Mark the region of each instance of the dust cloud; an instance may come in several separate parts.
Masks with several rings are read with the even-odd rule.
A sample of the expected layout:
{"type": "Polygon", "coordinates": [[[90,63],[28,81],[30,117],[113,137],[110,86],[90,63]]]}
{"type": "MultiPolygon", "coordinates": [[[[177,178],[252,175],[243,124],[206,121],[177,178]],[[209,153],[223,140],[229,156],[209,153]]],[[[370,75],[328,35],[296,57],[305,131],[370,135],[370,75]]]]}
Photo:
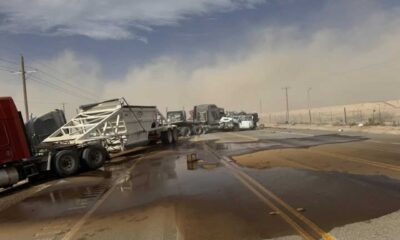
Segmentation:
{"type": "MultiPolygon", "coordinates": [[[[67,50],[54,59],[46,61],[70,77],[64,80],[93,91],[98,99],[105,99],[123,96],[132,104],[145,105],[157,105],[161,111],[167,109],[188,109],[195,104],[214,103],[227,109],[236,110],[258,111],[262,100],[262,112],[279,111],[284,109],[284,93],[281,88],[290,85],[289,100],[291,109],[304,108],[307,102],[307,89],[312,86],[311,97],[314,107],[321,106],[399,98],[400,48],[399,42],[400,38],[400,10],[380,7],[372,1],[365,1],[361,8],[357,5],[350,7],[351,3],[341,1],[340,4],[327,5],[322,12],[314,14],[315,21],[312,25],[305,27],[295,23],[278,25],[268,24],[249,27],[247,42],[241,48],[231,52],[220,51],[211,59],[203,59],[204,63],[195,67],[186,67],[193,57],[188,59],[177,58],[173,56],[160,56],[142,66],[132,66],[126,75],[113,79],[106,79],[101,72],[105,71],[96,60],[72,51],[67,50]],[[340,17],[344,19],[344,24],[337,26],[331,24],[331,19],[340,17]]],[[[50,107],[61,107],[60,102],[67,102],[68,114],[72,115],[77,105],[91,101],[91,99],[68,96],[30,81],[30,98],[32,98],[32,112],[39,114],[48,111],[50,107]],[[39,102],[55,104],[40,104],[39,102]]],[[[0,94],[13,96],[22,110],[22,98],[18,77],[0,72],[0,94]]]]}

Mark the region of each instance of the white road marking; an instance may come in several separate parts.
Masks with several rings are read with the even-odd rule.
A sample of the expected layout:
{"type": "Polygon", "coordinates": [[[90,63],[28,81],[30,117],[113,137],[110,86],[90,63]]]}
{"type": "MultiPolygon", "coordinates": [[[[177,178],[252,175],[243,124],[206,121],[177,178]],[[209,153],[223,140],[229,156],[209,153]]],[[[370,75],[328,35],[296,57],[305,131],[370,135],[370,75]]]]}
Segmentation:
{"type": "Polygon", "coordinates": [[[126,177],[125,175],[130,173],[141,159],[137,159],[139,160],[133,164],[128,170],[127,168],[126,174],[124,174],[119,178],[116,180],[114,185],[106,192],[104,194],[93,206],[73,227],[65,234],[61,240],[69,240],[73,238],[76,233],[80,230],[85,223],[91,216],[107,199],[112,193],[116,187],[120,184],[121,180],[126,177]]]}

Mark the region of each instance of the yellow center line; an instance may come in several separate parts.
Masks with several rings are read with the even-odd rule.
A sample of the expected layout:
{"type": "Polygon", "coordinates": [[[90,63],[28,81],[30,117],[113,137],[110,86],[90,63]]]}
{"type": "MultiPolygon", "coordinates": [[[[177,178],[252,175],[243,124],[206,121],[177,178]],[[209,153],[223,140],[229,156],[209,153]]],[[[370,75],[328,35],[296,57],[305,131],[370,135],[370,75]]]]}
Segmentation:
{"type": "Polygon", "coordinates": [[[306,224],[324,239],[327,240],[331,240],[335,239],[333,236],[327,233],[310,220],[303,215],[297,212],[297,211],[274,194],[259,183],[259,182],[252,178],[241,170],[237,168],[237,167],[230,164],[224,159],[223,161],[224,165],[229,164],[236,171],[242,176],[257,187],[263,192],[273,199],[286,209],[291,213],[301,220],[306,224]]]}
{"type": "Polygon", "coordinates": [[[307,136],[314,136],[314,134],[303,133],[297,132],[281,131],[274,131],[277,133],[281,133],[294,135],[307,136]]]}
{"type": "Polygon", "coordinates": [[[270,191],[268,190],[258,182],[245,173],[234,164],[233,164],[229,158],[225,156],[221,157],[207,145],[206,149],[212,153],[217,157],[221,159],[221,161],[227,168],[231,170],[235,177],[239,180],[250,190],[264,202],[273,209],[281,214],[283,219],[290,225],[305,239],[313,239],[309,233],[308,233],[296,223],[286,214],[284,213],[276,206],[269,200],[260,193],[260,191],[267,195],[274,200],[283,207],[305,224],[316,233],[321,236],[325,240],[336,240],[333,236],[323,230],[310,220],[298,212],[270,191]],[[252,183],[255,187],[251,186],[252,183]],[[257,186],[258,190],[255,188],[257,186]]]}
{"type": "Polygon", "coordinates": [[[295,230],[305,239],[314,239],[310,234],[295,222],[286,214],[273,204],[270,200],[265,197],[258,191],[246,181],[243,177],[239,175],[235,169],[227,163],[224,161],[222,161],[223,164],[231,170],[233,175],[246,187],[252,192],[262,201],[266,204],[273,210],[277,213],[278,213],[281,218],[286,222],[295,230]]]}
{"type": "Polygon", "coordinates": [[[238,137],[243,138],[249,139],[249,140],[253,141],[257,141],[260,139],[258,138],[253,137],[246,135],[237,133],[227,132],[227,134],[238,137]]]}
{"type": "Polygon", "coordinates": [[[383,163],[372,161],[365,159],[356,157],[348,156],[336,153],[331,153],[313,149],[308,149],[307,151],[313,152],[322,155],[329,156],[335,158],[341,159],[342,160],[355,162],[369,165],[387,169],[394,171],[400,171],[400,166],[393,165],[391,164],[383,163]]]}
{"type": "Polygon", "coordinates": [[[366,140],[369,142],[383,144],[389,144],[396,145],[400,145],[400,142],[390,142],[375,140],[366,140]]]}

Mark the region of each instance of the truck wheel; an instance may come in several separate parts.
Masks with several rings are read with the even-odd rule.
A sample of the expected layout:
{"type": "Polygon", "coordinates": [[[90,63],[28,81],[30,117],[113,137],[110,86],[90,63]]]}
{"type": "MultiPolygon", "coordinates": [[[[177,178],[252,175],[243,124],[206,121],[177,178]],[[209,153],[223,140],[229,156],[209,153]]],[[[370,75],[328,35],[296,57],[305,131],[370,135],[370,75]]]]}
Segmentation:
{"type": "Polygon", "coordinates": [[[173,143],[176,143],[178,141],[179,135],[177,127],[176,129],[175,127],[172,131],[173,143]]]}
{"type": "Polygon", "coordinates": [[[171,144],[173,141],[173,135],[171,130],[167,130],[167,131],[161,133],[161,140],[163,144],[171,144]]]}
{"type": "Polygon", "coordinates": [[[82,154],[82,159],[84,163],[88,168],[92,170],[97,169],[103,166],[107,155],[105,149],[101,147],[97,146],[88,146],[90,147],[85,148],[82,154]]]}
{"type": "Polygon", "coordinates": [[[178,130],[180,130],[179,133],[181,136],[186,137],[190,137],[191,135],[191,129],[188,127],[182,127],[178,130]]]}
{"type": "Polygon", "coordinates": [[[233,131],[239,131],[240,129],[238,124],[234,124],[233,131]]]}
{"type": "Polygon", "coordinates": [[[65,177],[73,175],[77,173],[79,168],[79,160],[76,151],[70,150],[63,150],[56,153],[54,161],[54,167],[56,172],[58,176],[63,177],[65,177]]]}
{"type": "Polygon", "coordinates": [[[203,132],[203,130],[201,126],[195,126],[194,129],[194,133],[197,135],[201,135],[203,132]]]}

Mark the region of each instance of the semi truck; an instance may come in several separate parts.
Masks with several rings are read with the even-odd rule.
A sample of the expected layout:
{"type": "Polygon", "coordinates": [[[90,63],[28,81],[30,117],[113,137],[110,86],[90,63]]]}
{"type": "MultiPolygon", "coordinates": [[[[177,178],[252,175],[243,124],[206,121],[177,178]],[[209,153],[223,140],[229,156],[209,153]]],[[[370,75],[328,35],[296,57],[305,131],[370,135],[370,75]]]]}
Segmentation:
{"type": "Polygon", "coordinates": [[[178,139],[178,131],[176,126],[169,124],[155,106],[133,106],[128,104],[124,98],[114,99],[97,103],[81,106],[79,114],[49,136],[36,148],[38,152],[32,152],[28,142],[21,115],[18,111],[11,97],[0,97],[0,188],[9,187],[22,180],[37,176],[47,172],[54,172],[60,177],[65,177],[73,175],[84,169],[96,169],[102,167],[112,153],[125,151],[132,147],[161,141],[165,144],[174,144],[178,139]]]}
{"type": "Polygon", "coordinates": [[[36,152],[36,147],[46,138],[66,123],[66,119],[64,111],[59,109],[56,109],[43,115],[38,117],[31,118],[29,121],[25,123],[25,128],[29,143],[31,147],[31,151],[36,152]]]}
{"type": "Polygon", "coordinates": [[[167,118],[169,122],[173,124],[178,126],[179,132],[181,136],[200,135],[198,134],[206,133],[212,130],[218,129],[219,125],[219,121],[224,115],[224,109],[218,107],[214,104],[202,104],[195,106],[191,112],[191,117],[188,119],[184,110],[172,111],[167,112],[167,118]]]}
{"type": "Polygon", "coordinates": [[[186,112],[183,110],[180,110],[176,111],[168,111],[166,116],[168,122],[177,126],[179,131],[179,135],[182,136],[186,137],[190,136],[194,134],[199,134],[201,133],[201,129],[200,124],[198,124],[193,121],[188,121],[187,117],[186,116],[186,112]]]}

